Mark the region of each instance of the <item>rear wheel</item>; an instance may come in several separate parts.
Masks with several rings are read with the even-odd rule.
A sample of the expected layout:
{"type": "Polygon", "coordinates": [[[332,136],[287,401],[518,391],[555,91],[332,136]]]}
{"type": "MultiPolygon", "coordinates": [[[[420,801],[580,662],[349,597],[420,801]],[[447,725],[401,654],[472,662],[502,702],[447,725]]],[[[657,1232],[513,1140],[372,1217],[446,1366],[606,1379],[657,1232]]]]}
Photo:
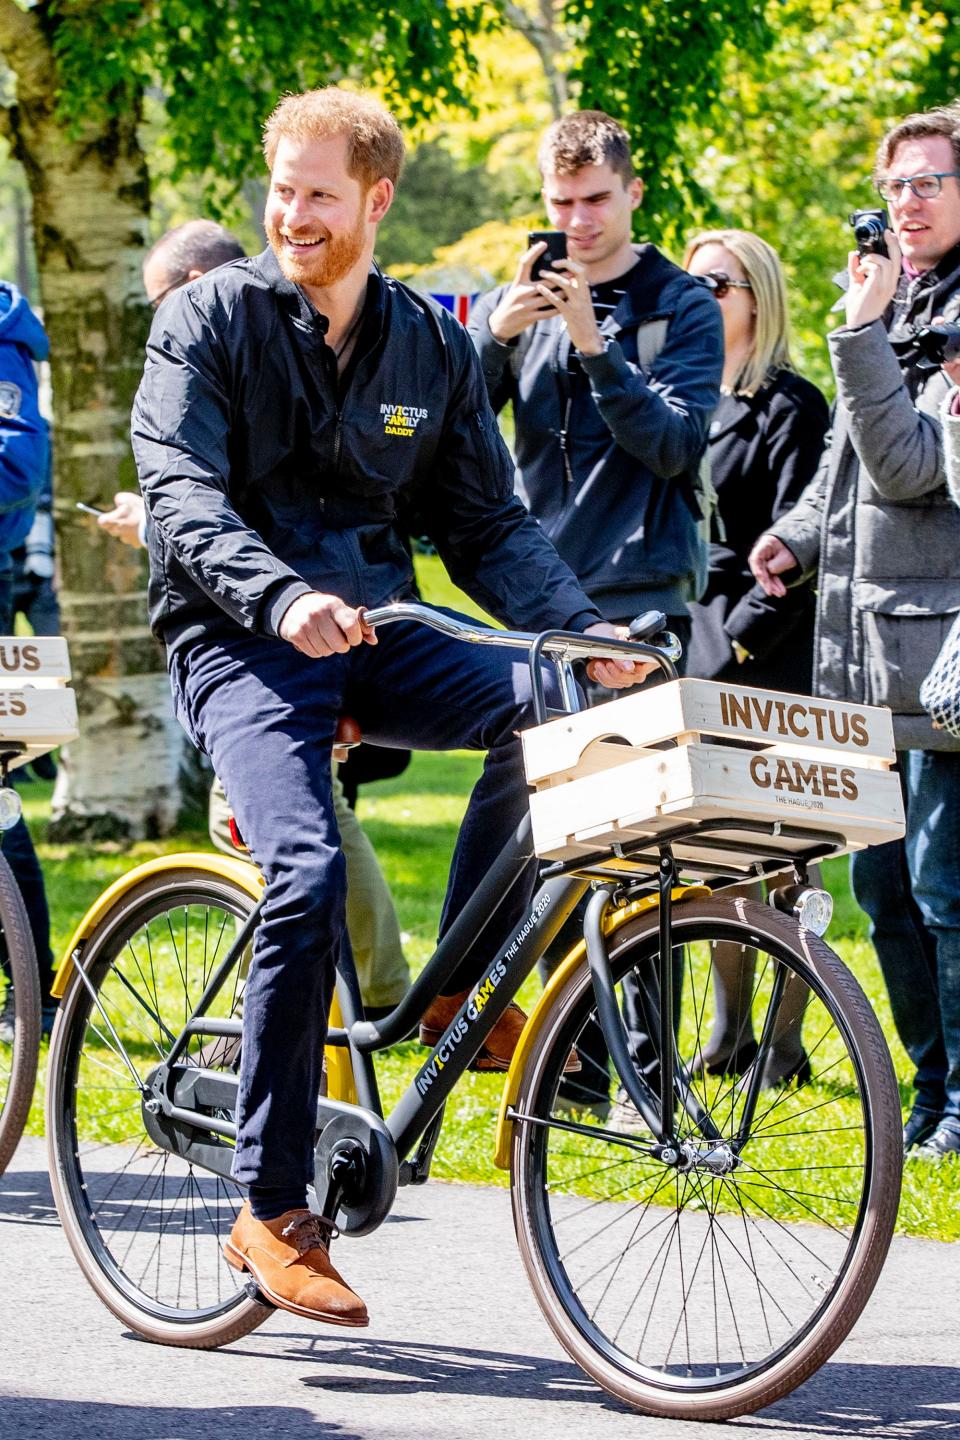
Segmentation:
{"type": "Polygon", "coordinates": [[[7,860],[0,854],[0,1028],[0,1174],[4,1171],[18,1143],[28,1116],[34,1090],[41,1034],[41,1000],[37,959],[28,919],[20,891],[7,860]]]}
{"type": "MultiPolygon", "coordinates": [[[[632,1106],[615,1105],[605,1124],[557,1099],[564,1059],[596,1010],[587,967],[576,972],[559,995],[522,1078],[513,1130],[512,1183],[514,1217],[524,1263],[543,1312],[568,1353],[603,1387],[648,1414],[720,1420],[771,1404],[812,1374],[840,1344],[864,1308],[882,1266],[896,1219],[902,1159],[898,1091],[880,1027],[855,979],[824,942],[767,906],[719,899],[675,907],[674,940],[684,959],[677,1050],[686,1065],[692,1096],[720,1133],[713,1141],[678,1103],[675,1121],[679,1166],[654,1153],[656,1141],[632,1106]],[[710,1075],[695,1064],[713,1030],[713,956],[717,945],[733,943],[758,954],[748,1006],[760,1053],[741,1076],[710,1075]],[[790,1082],[760,1092],[750,1129],[741,1128],[753,1068],[761,1076],[776,1028],[778,997],[800,981],[811,990],[802,1029],[807,1062],[790,1082]]],[[[655,1009],[658,939],[655,914],[627,924],[610,938],[610,960],[616,981],[632,972],[655,1009]]]]}
{"type": "MultiPolygon", "coordinates": [[[[225,1261],[221,1248],[244,1198],[232,1180],[188,1160],[157,1143],[145,1125],[140,1082],[162,1062],[255,903],[245,888],[227,877],[185,870],[150,877],[122,898],[90,935],[80,960],[97,1000],[74,974],[52,1039],[47,1104],[47,1127],[52,1185],[60,1218],[76,1258],[98,1296],[130,1329],[155,1342],[200,1348],[221,1346],[250,1332],[272,1312],[247,1294],[242,1278],[225,1261]]],[[[240,1048],[237,1037],[192,1037],[180,1064],[233,1076],[238,1069],[240,1048]]],[[[221,1020],[241,1016],[246,959],[241,955],[205,1014],[221,1020]]],[[[219,1170],[229,1170],[229,1141],[213,1139],[219,1170]]],[[[232,1122],[232,1110],[223,1109],[221,1117],[232,1122]]]]}

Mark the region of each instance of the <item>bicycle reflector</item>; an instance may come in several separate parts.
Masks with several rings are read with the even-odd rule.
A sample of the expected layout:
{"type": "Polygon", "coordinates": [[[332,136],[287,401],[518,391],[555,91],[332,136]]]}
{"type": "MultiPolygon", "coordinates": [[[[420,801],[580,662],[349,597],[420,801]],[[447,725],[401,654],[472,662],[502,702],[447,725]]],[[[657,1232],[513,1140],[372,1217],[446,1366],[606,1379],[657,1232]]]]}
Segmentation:
{"type": "Polygon", "coordinates": [[[22,815],[22,802],[17,791],[8,787],[2,787],[0,791],[0,832],[6,832],[18,823],[22,815]]]}
{"type": "Polygon", "coordinates": [[[819,936],[823,935],[829,926],[833,912],[833,899],[829,892],[798,884],[772,890],[768,898],[771,905],[784,913],[794,916],[804,928],[819,936]]]}

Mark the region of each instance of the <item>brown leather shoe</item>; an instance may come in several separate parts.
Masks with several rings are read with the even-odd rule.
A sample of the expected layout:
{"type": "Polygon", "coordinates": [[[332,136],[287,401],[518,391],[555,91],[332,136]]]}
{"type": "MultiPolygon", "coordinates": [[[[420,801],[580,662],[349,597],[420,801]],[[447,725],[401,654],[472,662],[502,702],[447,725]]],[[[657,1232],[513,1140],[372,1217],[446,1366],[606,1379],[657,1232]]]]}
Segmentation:
{"type": "Polygon", "coordinates": [[[367,1309],[363,1302],[347,1285],[332,1264],[329,1255],[329,1225],[305,1209],[293,1209],[266,1223],[253,1217],[248,1203],[244,1203],[224,1248],[226,1259],[236,1269],[250,1273],[265,1296],[278,1307],[309,1318],[341,1326],[364,1327],[369,1323],[367,1309]]]}
{"type": "MultiPolygon", "coordinates": [[[[508,1070],[527,1019],[525,1012],[516,1004],[511,1002],[490,1033],[476,1058],[469,1066],[469,1070],[503,1072],[508,1070]]],[[[457,995],[435,997],[422,1018],[419,1031],[420,1044],[430,1047],[436,1045],[466,1000],[470,992],[465,990],[457,995]]],[[[564,1073],[575,1073],[583,1067],[575,1050],[571,1050],[564,1067],[564,1073]]]]}

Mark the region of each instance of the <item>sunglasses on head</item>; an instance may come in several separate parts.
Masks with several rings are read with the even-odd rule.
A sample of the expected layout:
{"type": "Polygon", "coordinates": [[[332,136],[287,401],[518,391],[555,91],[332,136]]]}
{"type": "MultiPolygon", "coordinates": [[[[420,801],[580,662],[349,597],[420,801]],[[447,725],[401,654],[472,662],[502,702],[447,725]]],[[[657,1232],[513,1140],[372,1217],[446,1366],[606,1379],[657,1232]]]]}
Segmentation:
{"type": "Polygon", "coordinates": [[[751,290],[752,286],[748,280],[737,280],[730,277],[725,271],[713,270],[706,273],[700,277],[714,293],[715,297],[719,300],[723,298],[731,288],[737,288],[751,290]]]}

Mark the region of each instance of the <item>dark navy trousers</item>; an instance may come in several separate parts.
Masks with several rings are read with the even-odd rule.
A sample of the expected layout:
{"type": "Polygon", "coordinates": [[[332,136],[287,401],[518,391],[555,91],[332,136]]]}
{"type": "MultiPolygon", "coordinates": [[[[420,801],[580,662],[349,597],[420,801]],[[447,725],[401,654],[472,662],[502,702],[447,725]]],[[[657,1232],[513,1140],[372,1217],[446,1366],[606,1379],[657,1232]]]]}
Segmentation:
{"type": "MultiPolygon", "coordinates": [[[[527,792],[517,731],[531,723],[529,670],[524,652],[464,644],[407,621],[382,627],[376,644],[324,659],[308,659],[281,640],[224,630],[171,654],[171,679],[178,716],[193,739],[213,761],[246,842],[266,881],[265,903],[245,992],[235,1177],[248,1185],[295,1187],[312,1181],[314,1125],[323,1042],[345,920],[345,868],[332,811],[331,750],[339,715],[350,714],[371,742],[431,751],[464,748],[488,751],[485,766],[470,800],[454,853],[440,927],[443,935],[527,810],[527,792]]],[[[531,862],[527,883],[515,884],[496,935],[488,935],[446,989],[453,993],[473,983],[512,924],[520,922],[534,889],[537,868],[531,862]]]]}

